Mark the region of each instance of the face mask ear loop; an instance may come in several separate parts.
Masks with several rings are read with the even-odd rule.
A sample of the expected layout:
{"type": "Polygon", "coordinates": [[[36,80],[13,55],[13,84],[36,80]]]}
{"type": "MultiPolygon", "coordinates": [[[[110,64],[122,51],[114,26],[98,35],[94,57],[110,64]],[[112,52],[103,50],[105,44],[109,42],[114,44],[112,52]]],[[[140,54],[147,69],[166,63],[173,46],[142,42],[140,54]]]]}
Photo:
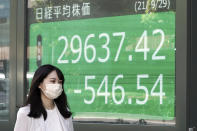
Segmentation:
{"type": "Polygon", "coordinates": [[[41,93],[45,94],[44,93],[44,90],[41,88],[39,88],[41,93]]]}

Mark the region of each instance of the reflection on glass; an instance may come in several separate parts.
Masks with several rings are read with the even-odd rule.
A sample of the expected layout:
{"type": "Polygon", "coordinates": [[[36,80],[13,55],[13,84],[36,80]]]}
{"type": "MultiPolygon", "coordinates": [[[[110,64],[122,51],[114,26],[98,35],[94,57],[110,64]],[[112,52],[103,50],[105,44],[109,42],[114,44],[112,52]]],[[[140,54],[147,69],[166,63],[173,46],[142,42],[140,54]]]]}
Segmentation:
{"type": "Polygon", "coordinates": [[[50,1],[33,1],[29,0],[28,19],[29,29],[28,64],[29,62],[27,77],[31,79],[31,75],[40,64],[52,64],[59,67],[63,71],[66,80],[65,87],[71,109],[74,115],[74,120],[82,122],[93,122],[91,121],[114,123],[146,125],[155,125],[174,126],[176,117],[175,112],[175,15],[176,10],[175,6],[176,0],[83,0],[79,1],[73,0],[66,1],[62,0],[50,1]]]}
{"type": "Polygon", "coordinates": [[[8,0],[0,0],[0,120],[6,120],[8,119],[9,107],[9,74],[9,44],[10,40],[9,35],[9,30],[10,24],[9,20],[10,12],[10,1],[8,0]]]}

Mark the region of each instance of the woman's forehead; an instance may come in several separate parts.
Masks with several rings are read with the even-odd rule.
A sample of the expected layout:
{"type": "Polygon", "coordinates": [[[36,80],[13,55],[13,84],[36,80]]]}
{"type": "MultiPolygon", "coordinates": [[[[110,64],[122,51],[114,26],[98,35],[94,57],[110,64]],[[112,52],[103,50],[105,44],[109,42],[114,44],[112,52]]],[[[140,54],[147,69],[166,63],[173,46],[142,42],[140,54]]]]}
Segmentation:
{"type": "Polygon", "coordinates": [[[48,74],[47,78],[52,79],[59,79],[57,74],[55,70],[53,71],[52,72],[48,74]]]}

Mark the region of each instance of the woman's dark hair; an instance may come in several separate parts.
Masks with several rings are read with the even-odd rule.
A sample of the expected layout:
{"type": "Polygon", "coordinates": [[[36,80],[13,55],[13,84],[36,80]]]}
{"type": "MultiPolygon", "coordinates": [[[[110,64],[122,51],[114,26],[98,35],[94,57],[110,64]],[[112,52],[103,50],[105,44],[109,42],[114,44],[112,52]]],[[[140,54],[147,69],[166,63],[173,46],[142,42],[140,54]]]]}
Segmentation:
{"type": "Polygon", "coordinates": [[[63,89],[64,81],[64,76],[62,72],[56,67],[49,64],[45,65],[43,65],[38,68],[35,73],[33,77],[31,85],[29,94],[25,105],[30,105],[30,111],[28,115],[29,117],[38,118],[42,115],[43,115],[45,121],[47,117],[47,113],[42,103],[41,96],[41,91],[39,87],[39,86],[43,81],[52,71],[56,71],[56,72],[58,76],[59,80],[62,80],[62,85],[63,91],[61,95],[58,98],[54,99],[54,101],[59,111],[64,118],[69,118],[72,114],[69,110],[69,108],[66,95],[64,92],[64,87],[63,89]]]}

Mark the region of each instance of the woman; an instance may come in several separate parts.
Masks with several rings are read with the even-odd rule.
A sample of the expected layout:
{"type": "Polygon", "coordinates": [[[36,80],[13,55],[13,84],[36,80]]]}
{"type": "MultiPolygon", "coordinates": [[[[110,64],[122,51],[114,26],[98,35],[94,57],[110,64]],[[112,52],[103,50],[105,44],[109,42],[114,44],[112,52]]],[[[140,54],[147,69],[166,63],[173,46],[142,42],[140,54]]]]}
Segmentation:
{"type": "Polygon", "coordinates": [[[20,108],[17,114],[17,119],[15,125],[14,131],[73,131],[73,127],[72,118],[71,116],[73,114],[69,111],[68,106],[66,95],[64,92],[64,87],[63,89],[64,82],[64,78],[63,74],[58,68],[51,65],[43,65],[37,69],[32,80],[30,91],[28,96],[27,101],[24,107],[20,108]]]}

